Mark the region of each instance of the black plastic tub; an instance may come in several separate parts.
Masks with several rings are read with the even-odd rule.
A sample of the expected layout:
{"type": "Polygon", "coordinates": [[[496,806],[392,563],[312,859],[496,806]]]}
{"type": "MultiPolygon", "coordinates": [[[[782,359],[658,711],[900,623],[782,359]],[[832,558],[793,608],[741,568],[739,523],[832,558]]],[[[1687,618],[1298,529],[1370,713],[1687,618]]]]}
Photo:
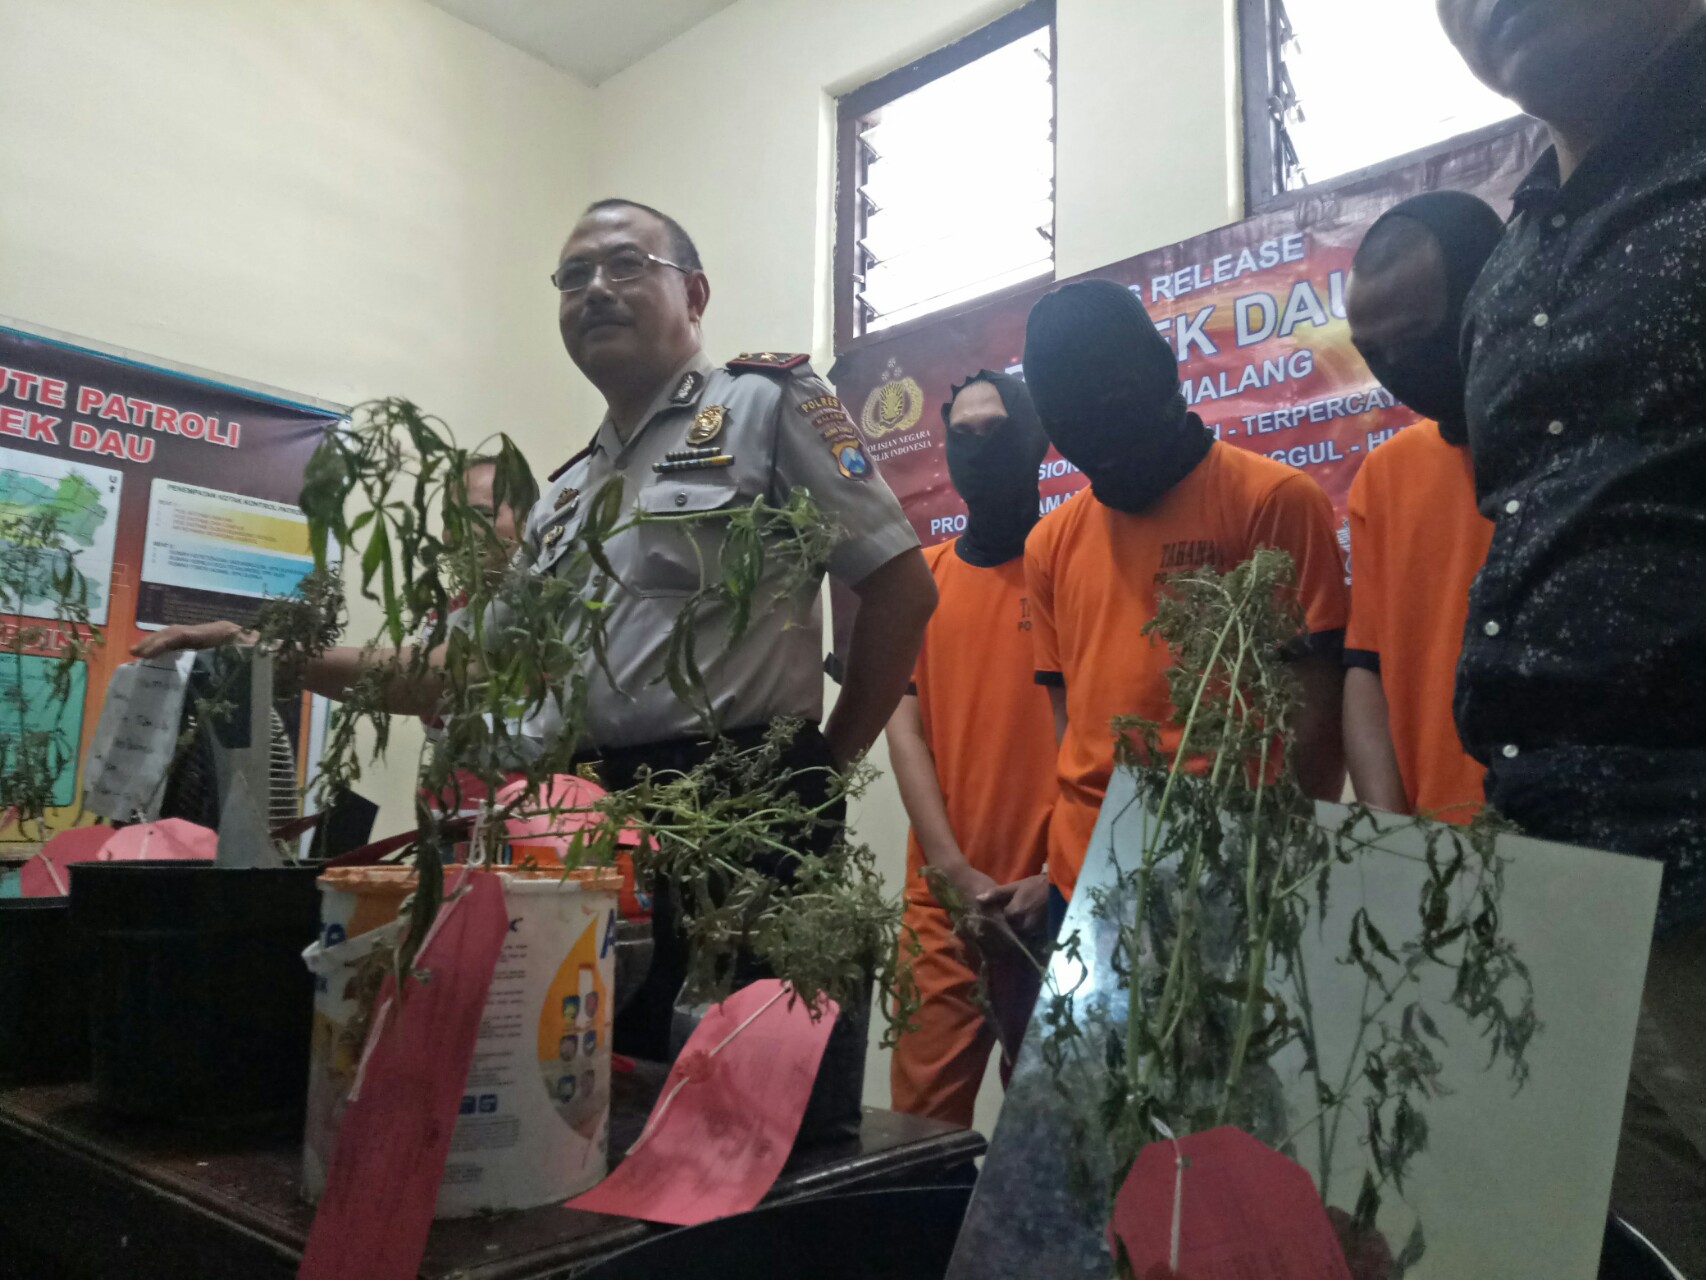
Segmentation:
{"type": "Polygon", "coordinates": [[[0,898],[0,1082],[8,1084],[56,1083],[87,1078],[90,1066],[86,958],[80,953],[67,898],[0,898]]]}
{"type": "Polygon", "coordinates": [[[863,1091],[871,1011],[869,988],[857,1007],[842,1008],[831,1031],[796,1139],[796,1148],[858,1139],[863,1120],[863,1091]]]}
{"type": "Polygon", "coordinates": [[[312,980],[300,954],[318,935],[320,864],[270,869],[215,869],[209,861],[134,861],[74,865],[71,880],[71,913],[89,954],[92,1076],[100,1104],[122,1114],[198,1124],[267,1126],[297,1124],[304,1108],[312,1014],[312,980]]]}

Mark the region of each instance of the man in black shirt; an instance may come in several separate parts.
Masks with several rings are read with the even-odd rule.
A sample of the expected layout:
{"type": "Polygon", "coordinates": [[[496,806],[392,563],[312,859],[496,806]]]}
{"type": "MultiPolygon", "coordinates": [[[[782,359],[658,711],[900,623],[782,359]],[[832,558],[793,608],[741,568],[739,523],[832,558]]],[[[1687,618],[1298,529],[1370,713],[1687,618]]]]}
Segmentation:
{"type": "Polygon", "coordinates": [[[1666,868],[1612,1202],[1692,1274],[1706,1275],[1706,2],[1693,0],[1437,0],[1445,29],[1480,79],[1550,125],[1554,144],[1519,187],[1510,226],[1470,298],[1463,337],[1470,433],[1479,510],[1496,524],[1488,559],[1474,586],[1457,681],[1455,716],[1464,745],[1485,764],[1488,802],[1535,835],[1662,859],[1666,868]]]}

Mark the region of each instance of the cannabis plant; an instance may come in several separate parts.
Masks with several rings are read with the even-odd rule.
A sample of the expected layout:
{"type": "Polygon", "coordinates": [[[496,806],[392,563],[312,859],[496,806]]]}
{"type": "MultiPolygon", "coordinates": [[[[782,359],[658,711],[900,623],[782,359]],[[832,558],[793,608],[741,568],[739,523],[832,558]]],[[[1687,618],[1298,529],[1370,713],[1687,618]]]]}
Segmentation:
{"type": "MultiPolygon", "coordinates": [[[[399,686],[435,689],[437,726],[419,765],[420,794],[445,798],[442,806],[419,802],[413,860],[420,874],[399,963],[406,964],[441,902],[446,849],[465,838],[479,858],[497,847],[508,817],[539,812],[549,778],[583,769],[589,681],[600,671],[612,682],[605,620],[614,594],[625,589],[604,549],[644,521],[674,527],[698,547],[694,526],[713,519],[725,527],[720,551],[674,621],[662,677],[714,739],[721,731],[695,655],[702,614],[713,601],[728,612],[731,637],[741,635],[754,611],[779,603],[761,596],[766,575],[782,598],[817,580],[835,542],[835,528],[801,489],[782,507],[759,501],[731,512],[653,516],[629,509],[619,478],[582,497],[584,520],[548,575],[531,573],[525,554],[509,560],[490,513],[469,504],[464,475],[474,454],[456,445],[444,425],[404,400],[364,404],[348,427],[329,432],[309,463],[300,505],[308,517],[315,570],[295,599],[271,607],[257,627],[284,672],[298,671],[332,641],[342,609],[330,550],[341,546],[357,590],[378,609],[380,621],[368,643],[375,656],[334,714],[318,778],[328,794],[359,781],[364,760],[356,729],[369,726],[377,754],[390,747],[391,695],[399,686]],[[460,780],[470,775],[489,797],[518,776],[527,783],[509,803],[481,800],[471,830],[444,814],[463,807],[460,780]]],[[[858,1004],[874,969],[905,1017],[907,981],[893,966],[899,907],[884,897],[871,853],[840,840],[830,857],[805,855],[802,837],[824,821],[823,808],[863,785],[864,773],[829,779],[829,800],[815,806],[800,799],[781,762],[792,726],[778,725],[763,743],[744,752],[726,744],[703,766],[682,774],[643,776],[583,814],[567,863],[612,864],[622,831],[641,832],[636,869],[676,886],[693,955],[690,998],[714,998],[728,992],[739,954],[763,960],[815,1007],[820,996],[858,1004]]],[[[538,487],[520,450],[500,435],[495,449],[494,504],[525,514],[538,499],[538,487]]]]}
{"type": "MultiPolygon", "coordinates": [[[[1407,1173],[1428,1147],[1428,1106],[1447,1092],[1439,1053],[1446,1029],[1480,1037],[1489,1059],[1519,1089],[1527,1076],[1526,1049],[1539,1028],[1529,974],[1500,925],[1502,870],[1490,817],[1460,828],[1355,809],[1338,826],[1323,826],[1292,769],[1300,690],[1287,659],[1303,635],[1288,555],[1265,549],[1224,575],[1208,568],[1174,575],[1147,633],[1171,648],[1170,693],[1182,738],[1175,752],[1163,752],[1157,723],[1120,720],[1117,764],[1135,780],[1135,797],[1113,821],[1142,831],[1140,840],[1114,842],[1111,878],[1091,888],[1091,938],[1075,931],[1046,966],[1039,1048],[1068,1118],[1081,1193],[1108,1207],[1140,1149],[1160,1136],[1233,1124],[1308,1164],[1328,1205],[1342,1193],[1333,1168],[1341,1131],[1356,1132],[1372,1166],[1339,1218],[1341,1237],[1354,1248],[1371,1238],[1384,1196],[1403,1192],[1407,1173]],[[1361,861],[1399,826],[1414,823],[1423,832],[1425,875],[1407,936],[1387,936],[1365,908],[1354,912],[1336,959],[1361,982],[1356,1031],[1348,1049],[1323,1041],[1310,985],[1323,975],[1304,943],[1322,935],[1336,884],[1353,893],[1361,861]],[[1112,998],[1092,997],[1085,980],[1098,965],[1112,971],[1112,998]],[[1449,974],[1449,995],[1429,997],[1428,971],[1449,974]],[[1304,1115],[1294,1114],[1298,1095],[1309,1098],[1304,1115]]],[[[1421,1257],[1425,1243],[1418,1223],[1386,1273],[1398,1278],[1421,1257]]]]}
{"type": "Polygon", "coordinates": [[[0,612],[19,615],[4,627],[0,659],[0,811],[8,811],[26,837],[46,838],[45,813],[67,802],[55,795],[77,767],[78,741],[65,729],[72,697],[82,695],[78,677],[91,651],[101,643],[100,633],[91,624],[91,586],[76,564],[78,551],[62,529],[58,512],[52,506],[23,506],[0,502],[0,612]]]}

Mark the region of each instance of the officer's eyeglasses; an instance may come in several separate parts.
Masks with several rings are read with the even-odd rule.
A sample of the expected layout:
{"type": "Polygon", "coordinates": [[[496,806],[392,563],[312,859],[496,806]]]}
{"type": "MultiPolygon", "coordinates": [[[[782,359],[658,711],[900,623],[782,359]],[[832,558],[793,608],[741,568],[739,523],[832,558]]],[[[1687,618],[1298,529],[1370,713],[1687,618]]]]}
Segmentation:
{"type": "Polygon", "coordinates": [[[553,284],[564,294],[578,293],[588,288],[601,267],[607,283],[629,283],[643,276],[653,264],[665,266],[689,275],[691,269],[653,254],[636,249],[620,249],[601,259],[567,259],[550,276],[553,284]]]}

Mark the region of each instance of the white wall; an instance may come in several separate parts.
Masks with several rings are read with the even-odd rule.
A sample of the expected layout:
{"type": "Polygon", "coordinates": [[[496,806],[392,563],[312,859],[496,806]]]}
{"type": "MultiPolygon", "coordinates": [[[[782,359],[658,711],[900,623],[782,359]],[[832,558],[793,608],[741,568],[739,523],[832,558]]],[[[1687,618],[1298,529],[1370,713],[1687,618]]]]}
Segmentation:
{"type": "MultiPolygon", "coordinates": [[[[1008,0],[741,0],[599,87],[593,177],[601,195],[622,195],[656,205],[678,217],[696,238],[714,287],[704,333],[714,359],[748,349],[812,350],[819,371],[830,367],[830,269],[834,97],[978,28],[1016,5],[1008,0]]],[[[1076,274],[1232,221],[1241,210],[1232,0],[1058,0],[1057,265],[1060,276],[1076,274]]],[[[897,885],[902,871],[906,820],[891,779],[885,778],[855,810],[856,832],[878,851],[897,885]]],[[[878,1106],[888,1101],[887,1057],[872,1050],[866,1100],[878,1106]]],[[[978,1119],[984,1133],[992,1125],[999,1091],[986,1082],[978,1119]]]]}
{"type": "Polygon", "coordinates": [[[1064,279],[1226,224],[1242,217],[1242,128],[1237,87],[1235,0],[1057,0],[1057,274],[1064,279]]]}
{"type": "MultiPolygon", "coordinates": [[[[595,402],[560,348],[549,276],[561,238],[588,197],[592,91],[418,0],[149,0],[0,0],[0,313],[26,321],[336,403],[405,394],[446,419],[468,442],[501,427],[515,435],[542,471],[555,466],[596,423],[595,402]]],[[[379,832],[407,823],[417,737],[405,726],[387,766],[363,789],[386,802],[379,832]]]]}

